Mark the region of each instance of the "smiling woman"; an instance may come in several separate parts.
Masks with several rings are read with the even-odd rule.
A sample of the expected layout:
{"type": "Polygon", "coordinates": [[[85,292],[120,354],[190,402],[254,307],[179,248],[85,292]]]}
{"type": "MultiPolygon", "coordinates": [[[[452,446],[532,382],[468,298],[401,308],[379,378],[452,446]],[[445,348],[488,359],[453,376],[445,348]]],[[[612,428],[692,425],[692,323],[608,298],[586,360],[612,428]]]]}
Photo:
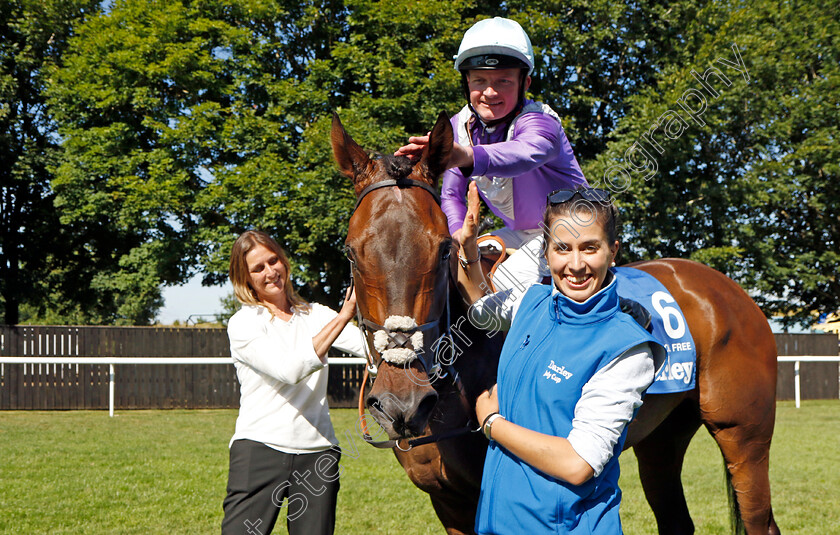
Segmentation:
{"type": "Polygon", "coordinates": [[[578,302],[583,302],[600,290],[611,275],[608,270],[614,266],[619,247],[616,230],[617,212],[609,201],[609,196],[604,190],[591,189],[587,190],[558,190],[548,197],[548,205],[543,220],[545,253],[555,287],[566,296],[578,302]]]}
{"type": "MultiPolygon", "coordinates": [[[[620,312],[615,275],[610,270],[619,249],[616,231],[616,211],[607,193],[597,189],[559,190],[549,195],[544,215],[544,251],[553,285],[532,285],[523,295],[511,289],[477,299],[476,277],[482,277],[477,268],[466,268],[458,274],[468,300],[474,301],[472,319],[499,315],[510,327],[500,359],[497,386],[477,398],[476,415],[490,443],[484,467],[476,526],[477,533],[554,533],[561,526],[568,533],[620,533],[618,474],[618,456],[627,435],[627,425],[642,402],[642,395],[653,381],[656,365],[664,360],[664,349],[630,317],[620,312]]],[[[471,185],[462,238],[467,256],[477,254],[475,231],[478,213],[477,187],[471,185]]]]}
{"type": "Polygon", "coordinates": [[[325,306],[305,302],[292,287],[288,257],[278,243],[262,231],[247,231],[238,238],[231,249],[230,278],[236,297],[244,306],[229,320],[228,329],[232,355],[241,387],[240,410],[234,435],[230,442],[230,465],[222,528],[223,534],[253,533],[254,526],[266,533],[271,532],[284,502],[288,503],[287,523],[290,534],[332,534],[334,529],[336,500],[339,487],[338,462],[341,454],[331,422],[326,398],[328,350],[332,347],[363,357],[363,339],[357,327],[348,324],[355,312],[355,294],[350,290],[338,314],[325,306]],[[299,474],[316,474],[314,482],[299,474]]]}

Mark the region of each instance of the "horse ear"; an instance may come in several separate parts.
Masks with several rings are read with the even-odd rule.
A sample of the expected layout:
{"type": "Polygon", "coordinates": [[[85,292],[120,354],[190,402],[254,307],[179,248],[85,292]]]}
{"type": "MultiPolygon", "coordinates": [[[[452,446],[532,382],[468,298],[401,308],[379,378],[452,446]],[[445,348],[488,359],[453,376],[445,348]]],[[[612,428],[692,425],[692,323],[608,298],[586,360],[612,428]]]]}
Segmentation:
{"type": "Polygon", "coordinates": [[[454,136],[448,116],[445,112],[441,112],[429,136],[429,143],[425,146],[420,160],[418,164],[421,174],[431,185],[436,186],[438,178],[445,172],[453,149],[454,136]]]}
{"type": "Polygon", "coordinates": [[[334,158],[341,172],[352,180],[357,194],[364,189],[367,182],[367,177],[365,171],[368,167],[370,159],[363,149],[355,142],[345,130],[341,122],[337,113],[333,112],[331,132],[331,142],[333,150],[334,158]]]}

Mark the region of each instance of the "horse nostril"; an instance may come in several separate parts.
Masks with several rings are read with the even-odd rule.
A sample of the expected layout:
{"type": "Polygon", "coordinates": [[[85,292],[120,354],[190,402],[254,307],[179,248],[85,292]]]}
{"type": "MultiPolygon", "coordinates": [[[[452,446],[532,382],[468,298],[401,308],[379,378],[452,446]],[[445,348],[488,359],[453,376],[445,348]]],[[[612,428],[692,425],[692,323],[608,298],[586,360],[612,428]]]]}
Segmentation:
{"type": "Polygon", "coordinates": [[[417,408],[410,419],[413,428],[417,431],[422,430],[428,422],[428,420],[437,403],[438,399],[437,393],[433,391],[426,394],[417,406],[417,408]]]}
{"type": "Polygon", "coordinates": [[[402,408],[400,404],[395,404],[387,393],[382,399],[374,395],[369,395],[366,400],[366,405],[372,416],[378,421],[384,424],[383,419],[391,422],[402,415],[402,408]]]}

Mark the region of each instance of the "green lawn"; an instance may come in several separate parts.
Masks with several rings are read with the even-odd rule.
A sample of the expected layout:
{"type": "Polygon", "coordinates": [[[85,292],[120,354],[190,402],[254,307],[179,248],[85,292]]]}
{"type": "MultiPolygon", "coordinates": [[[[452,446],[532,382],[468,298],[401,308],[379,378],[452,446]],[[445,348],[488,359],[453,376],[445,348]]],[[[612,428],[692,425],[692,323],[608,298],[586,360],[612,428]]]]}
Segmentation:
{"type": "MultiPolygon", "coordinates": [[[[103,411],[45,412],[0,412],[0,533],[101,534],[201,534],[218,532],[227,471],[227,446],[237,412],[229,410],[171,411],[119,411],[114,419],[103,411]]],[[[775,517],[785,535],[840,533],[840,401],[806,401],[798,411],[791,402],[780,402],[771,457],[771,476],[775,517]]],[[[443,534],[426,496],[411,485],[391,452],[375,449],[343,433],[353,429],[356,417],[353,410],[333,410],[334,421],[344,450],[337,534],[443,534]]],[[[713,440],[701,430],[690,447],[683,479],[698,534],[728,533],[728,517],[723,484],[722,461],[713,440]]],[[[623,520],[626,534],[654,533],[652,517],[639,486],[632,451],[622,455],[623,520]]]]}

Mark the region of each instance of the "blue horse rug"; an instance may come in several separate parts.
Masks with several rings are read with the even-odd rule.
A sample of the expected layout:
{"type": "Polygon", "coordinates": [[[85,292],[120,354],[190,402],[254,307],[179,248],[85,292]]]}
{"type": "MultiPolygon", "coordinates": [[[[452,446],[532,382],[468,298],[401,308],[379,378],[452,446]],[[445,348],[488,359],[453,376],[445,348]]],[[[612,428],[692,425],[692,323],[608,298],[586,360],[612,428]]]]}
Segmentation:
{"type": "Polygon", "coordinates": [[[643,306],[651,315],[652,335],[666,348],[667,358],[647,393],[656,394],[681,392],[694,389],[695,384],[696,352],[695,345],[684,316],[676,301],[662,284],[651,275],[637,269],[625,267],[611,268],[617,279],[617,288],[619,296],[634,300],[643,306]]]}

